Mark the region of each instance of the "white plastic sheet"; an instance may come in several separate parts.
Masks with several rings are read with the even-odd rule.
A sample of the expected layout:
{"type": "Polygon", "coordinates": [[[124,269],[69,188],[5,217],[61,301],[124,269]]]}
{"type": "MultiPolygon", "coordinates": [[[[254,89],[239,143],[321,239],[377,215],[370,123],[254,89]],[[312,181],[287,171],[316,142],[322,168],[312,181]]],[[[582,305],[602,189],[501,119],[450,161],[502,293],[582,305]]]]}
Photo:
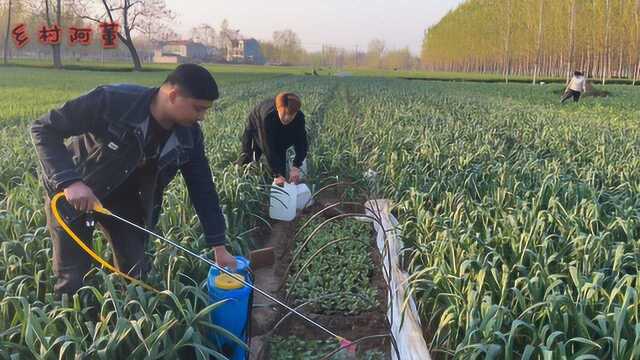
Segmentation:
{"type": "Polygon", "coordinates": [[[407,282],[408,274],[399,268],[399,256],[402,246],[397,220],[389,211],[389,200],[372,200],[365,202],[366,214],[380,220],[380,224],[374,220],[373,224],[376,235],[376,243],[381,254],[385,280],[389,284],[388,305],[387,317],[391,326],[391,331],[396,341],[399,358],[394,350],[391,351],[391,358],[395,360],[430,360],[430,353],[423,336],[419,317],[413,297],[408,298],[407,306],[403,309],[404,304],[408,290],[407,282]]]}

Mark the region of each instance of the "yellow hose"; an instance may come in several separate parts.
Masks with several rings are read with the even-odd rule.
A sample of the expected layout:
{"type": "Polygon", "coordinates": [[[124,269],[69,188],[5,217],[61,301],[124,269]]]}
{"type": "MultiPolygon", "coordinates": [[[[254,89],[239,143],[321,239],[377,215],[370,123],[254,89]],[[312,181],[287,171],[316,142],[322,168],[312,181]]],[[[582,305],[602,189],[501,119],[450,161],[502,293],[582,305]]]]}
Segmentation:
{"type": "MultiPolygon", "coordinates": [[[[158,290],[147,284],[120,271],[98,255],[83,242],[69,227],[62,218],[57,208],[57,203],[60,198],[64,197],[64,192],[59,192],[51,199],[51,206],[52,212],[56,220],[65,231],[84,251],[105,268],[125,278],[134,284],[139,285],[147,289],[155,292],[161,294],[158,290]]],[[[340,336],[338,336],[321,326],[311,320],[296,312],[300,316],[307,321],[334,336],[339,341],[341,348],[346,348],[349,353],[355,353],[356,349],[356,345],[350,341],[340,336]]],[[[94,208],[93,210],[107,216],[113,216],[113,214],[107,209],[98,204],[94,208]]],[[[269,297],[279,303],[287,309],[295,312],[295,310],[280,302],[273,297],[269,296],[269,297]]],[[[264,295],[268,295],[261,290],[259,291],[264,295]]],[[[255,289],[259,290],[259,289],[252,286],[255,289]]]]}
{"type": "MultiPolygon", "coordinates": [[[[145,283],[122,272],[103,259],[84,243],[69,227],[62,218],[57,208],[57,203],[60,198],[64,197],[64,192],[59,192],[51,199],[51,209],[55,219],[69,236],[90,256],[103,267],[118,275],[120,275],[134,284],[139,285],[146,289],[159,293],[160,291],[145,283]]],[[[100,205],[97,205],[93,210],[108,216],[111,216],[111,212],[100,205]]]]}

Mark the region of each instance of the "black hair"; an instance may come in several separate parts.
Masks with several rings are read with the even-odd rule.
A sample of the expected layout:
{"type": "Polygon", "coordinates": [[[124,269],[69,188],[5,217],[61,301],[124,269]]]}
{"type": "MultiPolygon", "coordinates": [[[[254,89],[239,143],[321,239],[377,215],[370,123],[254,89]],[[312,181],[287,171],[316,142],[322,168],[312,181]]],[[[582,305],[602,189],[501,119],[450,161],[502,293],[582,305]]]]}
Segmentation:
{"type": "Polygon", "coordinates": [[[168,75],[163,84],[167,84],[178,85],[184,93],[185,96],[191,97],[196,99],[213,101],[219,98],[219,94],[217,85],[212,75],[202,66],[195,64],[182,64],[177,67],[168,75]]]}
{"type": "Polygon", "coordinates": [[[574,71],[574,76],[583,76],[583,73],[580,71],[576,71],[578,70],[574,71]]]}

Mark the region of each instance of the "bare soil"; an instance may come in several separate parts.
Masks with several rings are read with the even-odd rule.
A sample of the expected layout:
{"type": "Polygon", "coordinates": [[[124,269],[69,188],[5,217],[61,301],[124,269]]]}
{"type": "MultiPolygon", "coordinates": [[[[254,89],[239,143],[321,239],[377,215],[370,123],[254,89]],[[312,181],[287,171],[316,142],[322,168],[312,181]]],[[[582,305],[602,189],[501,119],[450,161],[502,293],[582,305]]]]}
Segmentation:
{"type": "MultiPolygon", "coordinates": [[[[302,309],[303,313],[332,331],[352,341],[370,335],[389,334],[389,327],[386,317],[387,295],[387,285],[382,274],[381,260],[372,234],[371,241],[370,256],[375,265],[371,280],[373,286],[378,289],[378,306],[374,309],[355,315],[336,314],[330,315],[306,312],[302,309]]],[[[263,296],[256,293],[254,297],[254,306],[252,314],[251,337],[251,359],[268,359],[268,340],[271,335],[288,336],[294,335],[305,340],[323,340],[331,337],[295,315],[288,316],[274,331],[274,327],[287,312],[282,308],[263,296]]],[[[270,229],[266,226],[255,233],[254,237],[261,236],[253,240],[262,247],[273,247],[275,252],[275,261],[272,266],[254,270],[255,284],[281,300],[286,295],[282,286],[287,276],[286,271],[290,263],[294,246],[296,229],[303,225],[299,219],[291,222],[272,221],[270,229]]],[[[341,185],[321,192],[315,200],[315,204],[305,210],[304,213],[311,215],[334,203],[343,199],[341,185]]],[[[374,349],[389,354],[391,337],[384,337],[358,343],[358,353],[374,349]]],[[[323,217],[332,217],[343,213],[362,212],[362,207],[355,204],[348,204],[335,207],[323,213],[323,217]]]]}

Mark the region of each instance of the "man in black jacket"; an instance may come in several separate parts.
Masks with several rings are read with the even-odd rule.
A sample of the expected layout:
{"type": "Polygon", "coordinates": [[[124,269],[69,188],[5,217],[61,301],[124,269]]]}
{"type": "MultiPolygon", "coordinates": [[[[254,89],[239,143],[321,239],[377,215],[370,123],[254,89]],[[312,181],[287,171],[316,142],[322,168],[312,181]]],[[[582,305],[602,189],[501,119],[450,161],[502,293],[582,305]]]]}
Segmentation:
{"type": "Polygon", "coordinates": [[[214,248],[216,260],[220,265],[235,268],[235,258],[225,250],[225,222],[204,149],[203,134],[198,122],[203,120],[207,111],[218,96],[217,86],[209,71],[197,65],[185,64],[177,67],[159,88],[150,88],[134,85],[116,85],[100,86],[52,111],[34,122],[31,127],[32,138],[41,166],[43,182],[47,193],[46,205],[47,225],[51,235],[53,248],[53,264],[57,282],[54,288],[56,294],[73,294],[82,284],[84,275],[90,267],[90,258],[64,231],[52,216],[49,200],[56,192],[64,191],[66,202],[59,202],[63,219],[83,241],[91,240],[93,231],[92,216],[112,246],[116,267],[123,272],[139,278],[148,272],[149,264],[144,255],[148,235],[114,219],[91,211],[98,204],[142,226],[153,229],[158,220],[164,190],[179,170],[185,180],[191,200],[203,227],[206,242],[214,248]],[[71,140],[65,145],[64,139],[71,140]]]}
{"type": "Polygon", "coordinates": [[[242,139],[242,154],[239,162],[245,164],[258,160],[263,152],[267,158],[267,162],[274,176],[276,184],[283,185],[285,181],[286,163],[286,150],[293,145],[296,154],[289,172],[289,182],[298,183],[300,179],[300,168],[307,154],[308,146],[304,113],[300,110],[301,104],[300,98],[296,94],[284,92],[279,94],[274,98],[267,99],[256,105],[249,115],[242,139]]]}

